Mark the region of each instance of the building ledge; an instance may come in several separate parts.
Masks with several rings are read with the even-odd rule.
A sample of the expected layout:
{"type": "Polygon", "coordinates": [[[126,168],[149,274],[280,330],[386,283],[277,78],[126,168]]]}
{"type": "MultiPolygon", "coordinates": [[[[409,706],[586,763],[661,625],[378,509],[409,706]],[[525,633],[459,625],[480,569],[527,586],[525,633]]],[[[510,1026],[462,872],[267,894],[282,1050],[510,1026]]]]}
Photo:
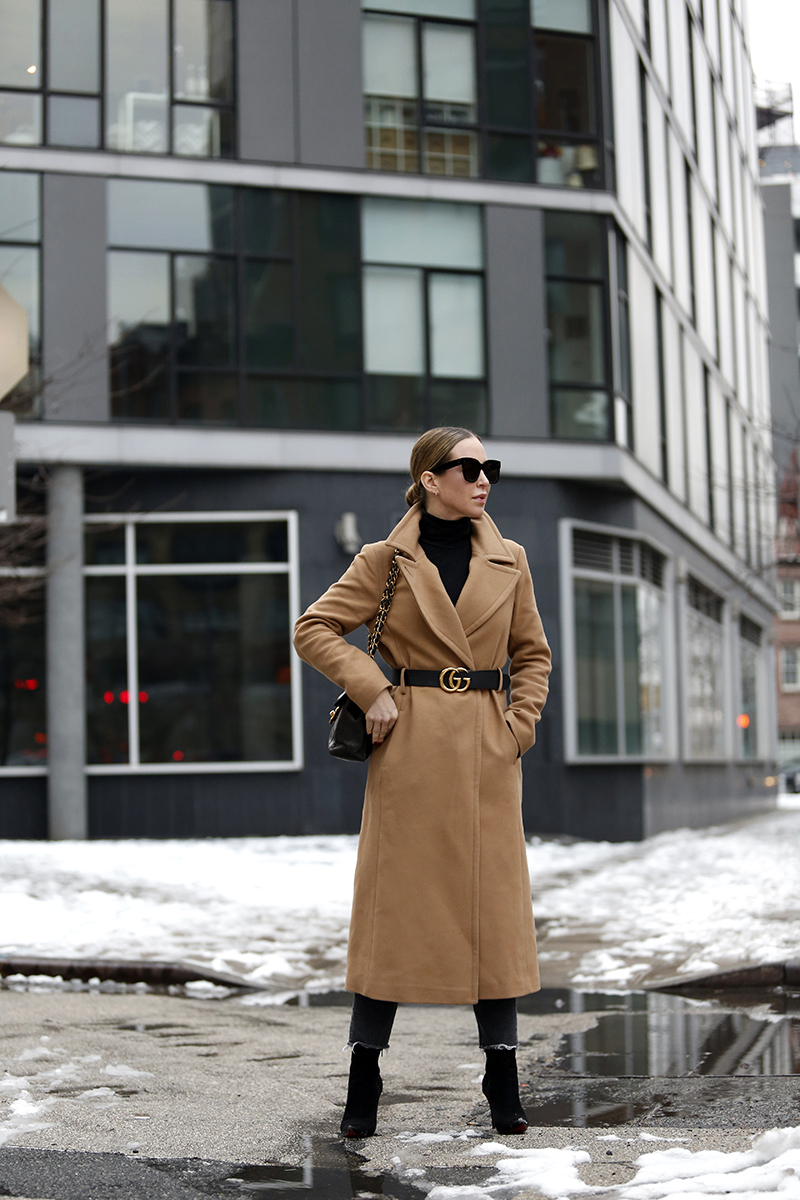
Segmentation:
{"type": "MultiPolygon", "coordinates": [[[[372,433],[273,431],[189,427],[23,421],[15,425],[15,457],[20,464],[70,463],[88,466],[223,470],[310,470],[407,474],[413,436],[372,433]]],[[[634,493],[773,612],[778,610],[777,600],[770,586],[757,576],[626,449],[611,443],[580,443],[549,440],[536,441],[495,438],[490,440],[491,454],[501,459],[505,477],[559,479],[617,487],[634,493]]]]}

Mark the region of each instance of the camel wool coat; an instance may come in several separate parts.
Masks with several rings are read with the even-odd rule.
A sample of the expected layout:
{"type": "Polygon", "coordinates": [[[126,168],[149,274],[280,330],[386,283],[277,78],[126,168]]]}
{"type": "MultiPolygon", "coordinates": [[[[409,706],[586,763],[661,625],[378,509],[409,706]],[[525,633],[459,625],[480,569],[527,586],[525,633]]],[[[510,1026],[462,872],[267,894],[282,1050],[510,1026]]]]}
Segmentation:
{"type": "Polygon", "coordinates": [[[393,668],[442,669],[451,666],[480,670],[510,666],[510,705],[504,691],[474,690],[450,693],[439,688],[398,686],[391,689],[400,716],[391,732],[370,758],[358,854],[348,952],[346,988],[375,999],[413,1003],[472,1004],[478,1000],[524,995],[539,988],[532,904],[521,811],[521,757],[532,745],[548,689],[550,654],[535,601],[531,577],[523,547],[504,539],[487,514],[474,521],[469,576],[454,608],[435,568],[419,545],[420,506],[416,504],[383,542],[365,546],[342,577],[297,622],[294,641],[299,657],[332,679],[366,712],[388,681],[378,664],[343,638],[364,623],[372,626],[395,552],[399,562],[398,582],[379,646],[382,658],[393,668]]]}

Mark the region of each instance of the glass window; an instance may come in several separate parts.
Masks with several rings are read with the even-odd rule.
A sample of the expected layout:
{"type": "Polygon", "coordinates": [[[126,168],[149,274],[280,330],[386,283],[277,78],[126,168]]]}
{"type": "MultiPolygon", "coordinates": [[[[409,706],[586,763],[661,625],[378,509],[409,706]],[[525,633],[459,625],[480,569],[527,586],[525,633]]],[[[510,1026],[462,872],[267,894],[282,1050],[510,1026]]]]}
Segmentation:
{"type": "Polygon", "coordinates": [[[100,144],[100,110],[99,101],[93,98],[50,95],[48,99],[48,141],[49,145],[82,148],[97,148],[100,144]]]}
{"type": "Polygon", "coordinates": [[[176,329],[178,363],[185,365],[231,365],[234,360],[234,316],[235,294],[234,265],[231,260],[198,256],[181,256],[174,258],[175,325],[176,329]]]}
{"type": "Polygon", "coordinates": [[[362,202],[362,251],[365,262],[480,269],[483,265],[481,211],[478,205],[389,199],[365,197],[362,202]]]}
{"type": "Polygon", "coordinates": [[[795,691],[800,690],[800,647],[782,647],[780,651],[780,664],[781,686],[783,691],[795,691]]]}
{"type": "Polygon", "coordinates": [[[293,312],[293,284],[291,263],[250,261],[245,264],[244,289],[246,356],[247,368],[275,368],[292,367],[295,357],[295,330],[293,312]]]}
{"type": "Polygon", "coordinates": [[[364,350],[365,370],[377,374],[424,375],[425,370],[425,348],[423,272],[416,269],[367,266],[363,270],[364,350]]]}
{"type": "Polygon", "coordinates": [[[41,96],[10,92],[6,93],[0,92],[0,143],[11,145],[38,145],[42,139],[42,113],[41,96]]]}
{"type": "Polygon", "coordinates": [[[797,619],[800,615],[800,579],[784,578],[780,580],[781,618],[786,619],[797,619]]]}
{"type": "Polygon", "coordinates": [[[591,0],[531,0],[531,21],[535,27],[588,34],[592,32],[591,0]]]}
{"type": "Polygon", "coordinates": [[[189,251],[233,250],[233,189],[228,186],[113,179],[108,182],[108,241],[110,245],[189,251]]]}
{"type": "Polygon", "coordinates": [[[481,277],[474,275],[442,274],[430,274],[428,280],[428,297],[430,336],[431,375],[472,379],[484,375],[483,330],[483,289],[481,277]]]}
{"type": "Polygon", "coordinates": [[[182,421],[212,424],[232,425],[237,422],[238,410],[238,379],[232,374],[181,373],[177,380],[177,420],[182,421]]]}
{"type": "Polygon", "coordinates": [[[422,27],[423,75],[423,95],[425,102],[425,120],[431,122],[474,123],[476,113],[475,45],[473,29],[466,27],[426,24],[422,27]]]}
{"type": "Polygon", "coordinates": [[[113,517],[116,529],[99,522],[96,536],[88,525],[89,537],[107,563],[98,565],[87,559],[86,599],[89,762],[94,772],[144,766],[177,770],[199,763],[298,765],[298,733],[293,723],[292,691],[296,660],[289,641],[293,620],[290,581],[293,570],[287,517],[271,514],[250,521],[174,520],[134,522],[134,537],[120,541],[118,534],[131,518],[113,517]],[[135,620],[131,621],[129,574],[134,576],[135,620]],[[131,558],[119,553],[127,544],[131,558]]]}
{"type": "Polygon", "coordinates": [[[44,590],[42,582],[36,579],[14,580],[7,576],[0,579],[2,594],[0,601],[0,767],[43,766],[47,761],[44,613],[44,590]]]}
{"type": "Polygon", "coordinates": [[[38,242],[40,237],[39,174],[8,171],[0,171],[0,242],[38,242]]]}
{"type": "Polygon", "coordinates": [[[420,15],[458,19],[471,20],[475,18],[475,0],[374,0],[365,0],[363,7],[378,10],[385,10],[420,15]]]}
{"type": "Polygon", "coordinates": [[[646,543],[574,528],[572,539],[577,726],[576,746],[578,755],[597,755],[662,757],[668,752],[664,705],[664,628],[666,605],[663,589],[665,558],[646,543]]]}
{"type": "Polygon", "coordinates": [[[174,0],[173,88],[175,97],[191,101],[208,100],[228,102],[233,99],[232,63],[233,36],[232,25],[232,8],[230,0],[174,0]]]}
{"type": "Polygon", "coordinates": [[[41,12],[39,0],[0,0],[0,28],[2,35],[0,42],[0,86],[17,88],[34,89],[41,87],[41,51],[40,44],[41,12]]]}
{"type": "Polygon", "coordinates": [[[48,0],[48,82],[51,89],[64,92],[97,93],[100,89],[100,0],[48,0]]]}
{"type": "MultiPolygon", "coordinates": [[[[488,125],[502,129],[530,131],[531,124],[530,65],[530,23],[527,0],[490,0],[484,6],[484,74],[486,86],[486,108],[488,125]]],[[[530,137],[525,137],[528,148],[530,160],[530,137]]],[[[495,177],[491,160],[489,175],[495,177]]]]}
{"type": "Polygon", "coordinates": [[[594,134],[596,126],[594,96],[593,48],[591,43],[582,39],[539,33],[535,39],[539,79],[538,124],[541,131],[576,134],[594,134]]]}
{"type": "Polygon", "coordinates": [[[360,270],[358,203],[353,197],[301,192],[297,197],[298,254],[297,259],[298,364],[301,369],[350,372],[359,371],[361,366],[360,270]]]}
{"type": "Polygon", "coordinates": [[[416,38],[416,23],[408,18],[366,15],[362,25],[363,48],[364,93],[368,96],[402,98],[416,100],[418,93],[418,80],[416,38]]]}
{"type": "Polygon", "coordinates": [[[39,319],[40,309],[39,254],[38,248],[0,245],[0,282],[28,315],[30,348],[31,358],[38,361],[40,350],[40,328],[39,319]]]}
{"type": "Polygon", "coordinates": [[[230,112],[224,109],[208,108],[197,105],[174,105],[173,110],[173,151],[176,155],[196,157],[232,158],[235,152],[233,123],[230,112]]]}
{"type": "Polygon", "coordinates": [[[169,14],[168,0],[106,0],[106,143],[109,148],[140,153],[166,153],[169,145],[169,95],[168,36],[169,14]]]}
{"type": "Polygon", "coordinates": [[[249,378],[246,383],[246,425],[276,429],[357,430],[363,427],[360,383],[348,380],[330,379],[265,379],[249,378]]]}
{"type": "Polygon", "coordinates": [[[115,251],[108,254],[109,343],[111,354],[111,405],[113,416],[130,419],[165,419],[169,414],[168,364],[171,335],[170,266],[168,255],[115,251]]]}
{"type": "Polygon", "coordinates": [[[689,756],[693,758],[723,758],[725,754],[724,632],[722,622],[722,600],[702,584],[690,578],[688,589],[687,628],[687,649],[688,653],[687,674],[687,715],[689,742],[689,756]]]}

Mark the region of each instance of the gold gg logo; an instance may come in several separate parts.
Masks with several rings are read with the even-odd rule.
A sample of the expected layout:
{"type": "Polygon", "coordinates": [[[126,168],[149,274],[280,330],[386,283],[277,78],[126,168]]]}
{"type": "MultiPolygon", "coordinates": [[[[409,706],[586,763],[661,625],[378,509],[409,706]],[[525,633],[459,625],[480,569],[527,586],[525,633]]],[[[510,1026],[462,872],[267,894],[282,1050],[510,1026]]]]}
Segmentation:
{"type": "Polygon", "coordinates": [[[465,669],[458,667],[448,667],[441,671],[439,677],[439,684],[442,689],[448,692],[463,692],[469,689],[471,681],[468,674],[462,676],[461,672],[465,669]]]}

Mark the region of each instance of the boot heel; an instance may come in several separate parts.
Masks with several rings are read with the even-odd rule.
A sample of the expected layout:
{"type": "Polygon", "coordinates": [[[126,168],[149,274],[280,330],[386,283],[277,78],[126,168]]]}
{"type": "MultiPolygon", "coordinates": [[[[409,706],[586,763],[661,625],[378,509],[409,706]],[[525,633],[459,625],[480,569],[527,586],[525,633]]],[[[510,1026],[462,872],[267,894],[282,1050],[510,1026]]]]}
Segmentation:
{"type": "Polygon", "coordinates": [[[372,1136],[376,1129],[378,1104],[383,1088],[379,1067],[380,1050],[356,1044],[352,1050],[346,1103],[340,1129],[345,1138],[360,1138],[372,1136]]]}
{"type": "Polygon", "coordinates": [[[486,1069],[482,1082],[482,1090],[489,1104],[493,1125],[499,1134],[524,1134],[529,1126],[519,1095],[516,1055],[513,1049],[490,1049],[486,1050],[486,1069]]]}

